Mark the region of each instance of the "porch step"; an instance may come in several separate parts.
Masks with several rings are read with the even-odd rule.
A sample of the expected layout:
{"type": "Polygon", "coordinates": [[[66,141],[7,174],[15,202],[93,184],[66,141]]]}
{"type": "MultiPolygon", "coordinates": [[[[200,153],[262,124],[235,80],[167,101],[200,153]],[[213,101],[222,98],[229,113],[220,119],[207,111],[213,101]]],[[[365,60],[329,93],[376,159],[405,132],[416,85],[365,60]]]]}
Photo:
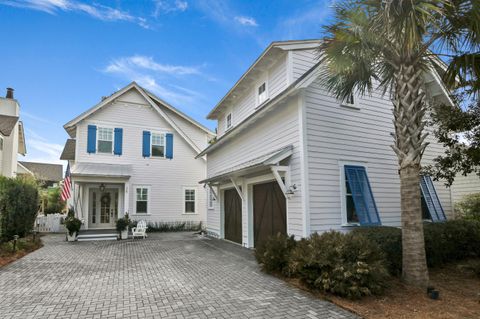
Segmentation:
{"type": "Polygon", "coordinates": [[[103,234],[80,234],[77,236],[77,240],[80,241],[92,241],[111,240],[117,240],[117,234],[115,233],[107,233],[103,234]]]}

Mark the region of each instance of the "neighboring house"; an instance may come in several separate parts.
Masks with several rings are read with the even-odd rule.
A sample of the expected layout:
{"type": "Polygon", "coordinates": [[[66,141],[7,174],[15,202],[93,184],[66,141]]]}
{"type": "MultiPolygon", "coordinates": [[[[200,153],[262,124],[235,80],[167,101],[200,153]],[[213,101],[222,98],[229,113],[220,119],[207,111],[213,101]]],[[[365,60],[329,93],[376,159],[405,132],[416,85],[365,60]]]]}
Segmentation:
{"type": "Polygon", "coordinates": [[[31,162],[19,161],[18,164],[26,171],[30,174],[34,176],[41,184],[41,186],[46,188],[51,187],[57,187],[63,178],[63,169],[62,165],[45,163],[31,162]]]}
{"type": "MultiPolygon", "coordinates": [[[[320,66],[316,57],[317,40],[274,42],[261,55],[206,117],[218,121],[218,138],[197,156],[208,156],[207,178],[200,182],[210,188],[206,225],[208,233],[252,248],[274,233],[280,232],[294,235],[298,238],[330,229],[344,231],[356,226],[375,225],[401,226],[400,189],[397,158],[390,146],[393,142],[390,133],[394,131],[391,101],[378,90],[367,96],[353,95],[345,101],[339,101],[326,92],[318,80],[320,66]]],[[[451,191],[440,182],[433,182],[427,175],[421,179],[425,218],[435,221],[452,217],[451,191]]],[[[439,64],[432,68],[426,84],[429,98],[448,101],[448,97],[437,72],[443,66],[439,64]]],[[[424,154],[424,163],[428,163],[444,150],[431,136],[427,139],[430,143],[424,154]]]]}
{"type": "Polygon", "coordinates": [[[195,159],[197,155],[215,135],[209,130],[135,83],[131,83],[124,88],[105,98],[101,102],[64,125],[65,129],[71,137],[66,143],[60,159],[69,161],[73,188],[72,201],[76,215],[83,220],[85,229],[110,229],[115,227],[115,221],[128,212],[132,219],[152,222],[173,223],[177,222],[196,223],[205,221],[206,211],[206,190],[197,183],[206,177],[206,157],[195,159]]]}
{"type": "Polygon", "coordinates": [[[480,177],[476,173],[472,173],[464,176],[458,173],[452,186],[452,199],[454,203],[457,203],[463,199],[467,195],[476,193],[480,193],[480,177]]]}
{"type": "Polygon", "coordinates": [[[20,107],[17,100],[14,97],[14,90],[10,88],[7,88],[6,98],[0,97],[0,175],[10,177],[14,177],[18,174],[25,173],[22,166],[18,165],[17,158],[18,154],[25,155],[26,153],[25,138],[23,125],[19,118],[20,107]]]}

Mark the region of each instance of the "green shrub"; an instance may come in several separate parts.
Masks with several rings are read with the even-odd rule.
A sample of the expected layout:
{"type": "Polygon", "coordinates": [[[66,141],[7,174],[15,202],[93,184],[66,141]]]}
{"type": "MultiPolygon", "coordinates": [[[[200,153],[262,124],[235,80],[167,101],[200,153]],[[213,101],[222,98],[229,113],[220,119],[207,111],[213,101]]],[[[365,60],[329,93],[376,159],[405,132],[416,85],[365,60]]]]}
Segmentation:
{"type": "Polygon", "coordinates": [[[33,180],[25,178],[12,178],[0,177],[0,232],[1,240],[6,241],[10,240],[16,235],[23,237],[33,229],[38,210],[38,205],[39,197],[36,183],[33,180]]]}
{"type": "Polygon", "coordinates": [[[262,245],[256,248],[255,252],[255,256],[262,269],[268,272],[281,272],[285,273],[289,258],[292,250],[295,246],[296,242],[293,235],[289,237],[289,236],[279,233],[275,236],[272,236],[262,245]]]}
{"type": "Polygon", "coordinates": [[[117,219],[116,224],[116,229],[118,232],[122,232],[122,231],[126,230],[129,225],[130,222],[129,219],[124,217],[125,218],[121,218],[117,219]]]}
{"type": "MultiPolygon", "coordinates": [[[[440,223],[425,223],[424,227],[425,247],[428,267],[435,267],[440,266],[446,263],[460,260],[472,257],[480,257],[480,222],[473,220],[451,220],[440,223]]],[[[397,276],[401,274],[402,266],[402,256],[401,229],[392,227],[378,226],[380,227],[359,227],[352,232],[362,234],[378,244],[385,253],[390,274],[397,276]]]]}
{"type": "Polygon", "coordinates": [[[56,188],[51,188],[46,191],[46,195],[43,197],[46,197],[46,205],[44,209],[44,214],[46,215],[50,214],[61,213],[62,211],[65,207],[65,202],[61,200],[61,191],[59,187],[54,187],[56,188]]]}
{"type": "Polygon", "coordinates": [[[72,236],[75,232],[78,233],[80,229],[82,224],[81,220],[75,217],[67,217],[65,220],[65,226],[68,231],[69,235],[72,236]]]}
{"type": "Polygon", "coordinates": [[[351,233],[345,234],[332,231],[320,235],[316,234],[311,235],[310,238],[301,240],[292,251],[288,265],[288,273],[299,278],[311,287],[338,295],[354,299],[365,295],[378,294],[382,293],[386,285],[388,274],[385,264],[385,256],[377,245],[362,235],[351,233]]]}
{"type": "Polygon", "coordinates": [[[480,221],[470,220],[452,220],[441,223],[428,223],[424,225],[425,247],[427,255],[427,263],[429,267],[435,267],[450,262],[477,256],[480,256],[480,221]]]}
{"type": "Polygon", "coordinates": [[[470,219],[480,221],[480,193],[470,194],[471,195],[464,196],[460,202],[456,204],[455,209],[462,217],[466,219],[470,219]]]}
{"type": "Polygon", "coordinates": [[[353,232],[365,236],[376,243],[384,253],[386,258],[386,265],[390,274],[394,276],[400,276],[402,271],[402,245],[401,228],[389,227],[381,226],[383,227],[359,227],[354,229],[353,232]]]}
{"type": "MultiPolygon", "coordinates": [[[[170,232],[191,231],[198,231],[202,230],[202,222],[150,222],[146,225],[148,226],[147,232],[170,232]]],[[[136,227],[137,220],[131,223],[132,227],[136,227]]]]}

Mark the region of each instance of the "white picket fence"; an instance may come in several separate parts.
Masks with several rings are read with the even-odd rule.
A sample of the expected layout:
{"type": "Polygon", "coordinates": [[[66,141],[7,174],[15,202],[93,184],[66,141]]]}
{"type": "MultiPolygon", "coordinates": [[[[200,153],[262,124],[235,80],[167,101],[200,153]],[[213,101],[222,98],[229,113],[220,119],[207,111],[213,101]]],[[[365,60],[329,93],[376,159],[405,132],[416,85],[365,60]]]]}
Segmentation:
{"type": "Polygon", "coordinates": [[[60,214],[56,213],[58,214],[51,214],[44,216],[38,216],[36,220],[35,227],[36,230],[40,232],[63,232],[65,231],[65,227],[62,223],[65,218],[66,218],[66,214],[60,214]]]}

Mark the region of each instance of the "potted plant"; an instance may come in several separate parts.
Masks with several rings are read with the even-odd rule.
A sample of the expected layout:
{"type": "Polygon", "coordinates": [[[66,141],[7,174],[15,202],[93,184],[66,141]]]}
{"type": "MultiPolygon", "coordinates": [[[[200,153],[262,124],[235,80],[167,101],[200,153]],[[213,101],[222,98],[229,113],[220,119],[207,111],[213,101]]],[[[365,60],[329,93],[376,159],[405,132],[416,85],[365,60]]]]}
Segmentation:
{"type": "Polygon", "coordinates": [[[70,241],[75,241],[77,237],[77,235],[80,229],[82,224],[81,220],[75,217],[67,217],[64,223],[67,230],[67,240],[70,241]]]}
{"type": "Polygon", "coordinates": [[[128,214],[127,212],[123,218],[119,218],[116,223],[116,228],[120,235],[120,239],[128,239],[128,227],[130,223],[130,222],[128,214]]]}

